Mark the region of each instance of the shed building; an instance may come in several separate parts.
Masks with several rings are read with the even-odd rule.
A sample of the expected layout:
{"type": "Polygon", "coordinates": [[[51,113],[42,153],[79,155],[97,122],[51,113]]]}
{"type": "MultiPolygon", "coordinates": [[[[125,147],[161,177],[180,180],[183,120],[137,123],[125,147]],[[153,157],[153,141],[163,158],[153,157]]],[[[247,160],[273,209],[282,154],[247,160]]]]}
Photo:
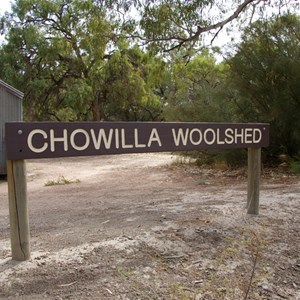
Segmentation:
{"type": "Polygon", "coordinates": [[[5,132],[5,123],[11,121],[22,121],[22,101],[24,94],[18,90],[1,80],[0,81],[0,175],[4,175],[7,173],[6,168],[5,132]]]}

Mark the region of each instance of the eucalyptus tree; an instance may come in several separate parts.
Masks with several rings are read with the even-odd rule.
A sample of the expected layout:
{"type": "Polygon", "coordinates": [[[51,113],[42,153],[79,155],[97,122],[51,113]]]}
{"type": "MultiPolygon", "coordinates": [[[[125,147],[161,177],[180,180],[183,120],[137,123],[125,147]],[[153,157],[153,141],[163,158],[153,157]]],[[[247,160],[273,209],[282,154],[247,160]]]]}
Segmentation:
{"type": "Polygon", "coordinates": [[[180,121],[200,121],[204,122],[213,121],[230,121],[230,111],[226,109],[225,100],[223,96],[224,83],[227,75],[227,65],[222,63],[217,63],[213,55],[206,50],[204,50],[191,59],[187,65],[180,58],[173,60],[174,64],[170,65],[169,71],[171,75],[165,91],[165,109],[164,111],[166,119],[180,121]]]}
{"type": "MultiPolygon", "coordinates": [[[[105,107],[109,102],[116,103],[116,99],[102,99],[106,89],[112,88],[116,94],[116,87],[121,100],[130,88],[126,83],[126,77],[121,85],[108,87],[107,64],[111,67],[115,58],[115,53],[125,49],[120,49],[125,31],[131,30],[130,21],[120,18],[121,13],[128,10],[127,4],[116,1],[70,0],[17,0],[12,7],[12,13],[2,17],[2,30],[7,32],[6,41],[1,48],[1,77],[13,84],[25,92],[25,106],[28,119],[85,120],[89,119],[98,120],[106,118],[105,107]]],[[[144,107],[148,112],[152,99],[155,111],[157,107],[156,95],[152,95],[151,86],[147,84],[139,71],[135,70],[133,66],[135,62],[131,62],[122,54],[118,64],[130,66],[131,72],[123,73],[124,76],[132,76],[130,86],[135,85],[132,89],[139,93],[134,100],[140,111],[144,107]]],[[[138,67],[143,68],[142,64],[150,63],[150,59],[141,61],[138,67]]],[[[128,110],[127,106],[122,109],[128,110]]],[[[110,81],[116,83],[115,79],[110,81]]]]}
{"type": "MultiPolygon", "coordinates": [[[[7,42],[2,49],[8,59],[13,56],[18,57],[18,67],[14,76],[23,76],[23,82],[20,89],[25,91],[25,104],[30,118],[45,119],[52,115],[59,119],[59,115],[64,114],[63,110],[74,115],[69,117],[81,118],[88,113],[89,107],[94,105],[94,92],[91,88],[90,77],[94,70],[101,67],[107,46],[111,39],[114,24],[108,18],[102,5],[94,5],[93,1],[80,1],[58,0],[54,1],[44,0],[37,1],[19,0],[12,6],[12,14],[7,16],[4,24],[8,29],[7,42]]],[[[2,72],[7,71],[5,67],[2,72]]],[[[1,76],[8,76],[6,73],[1,76]]]]}
{"type": "Polygon", "coordinates": [[[102,114],[98,118],[107,120],[146,121],[156,121],[161,119],[162,109],[162,104],[161,97],[157,91],[158,90],[165,72],[165,65],[160,59],[153,56],[149,52],[144,52],[137,46],[129,47],[128,43],[119,43],[118,50],[113,53],[110,58],[100,71],[100,73],[96,82],[99,86],[98,103],[101,108],[97,111],[102,114]]]}
{"type": "Polygon", "coordinates": [[[194,49],[199,49],[215,39],[221,31],[232,29],[235,33],[239,29],[244,27],[256,19],[263,19],[269,17],[273,14],[280,14],[283,12],[298,10],[300,6],[298,1],[288,0],[274,0],[270,1],[262,0],[195,0],[188,1],[182,0],[160,0],[156,1],[150,0],[139,0],[140,7],[139,11],[141,12],[136,33],[145,43],[165,52],[169,52],[175,49],[184,49],[188,50],[186,55],[190,55],[189,50],[194,49]]]}
{"type": "MultiPolygon", "coordinates": [[[[146,82],[154,75],[143,77],[142,64],[155,64],[147,67],[150,74],[159,69],[158,62],[150,59],[146,60],[148,53],[137,67],[130,57],[128,50],[136,43],[143,45],[151,45],[150,50],[153,55],[160,51],[169,51],[179,49],[183,56],[192,57],[197,53],[197,47],[202,45],[201,40],[206,32],[212,33],[212,39],[228,24],[235,24],[234,20],[252,18],[255,11],[266,12],[270,7],[270,3],[279,9],[282,3],[287,3],[291,1],[275,0],[269,3],[262,0],[230,0],[195,0],[189,1],[177,0],[52,0],[16,0],[12,7],[12,13],[1,17],[1,31],[6,34],[6,41],[0,49],[0,76],[25,92],[25,108],[29,119],[85,120],[90,118],[95,120],[121,117],[134,119],[138,116],[153,118],[159,118],[157,113],[161,108],[158,104],[158,99],[164,98],[161,87],[155,81],[146,82]],[[108,79],[108,74],[117,74],[118,70],[112,64],[123,66],[127,71],[122,74],[131,77],[127,81],[123,78],[108,79]],[[124,44],[124,39],[129,41],[125,50],[120,45],[124,44]],[[117,114],[113,116],[113,103],[115,103],[117,114]],[[112,84],[111,92],[107,93],[108,83],[112,84]],[[136,100],[129,101],[130,96],[136,100]],[[153,104],[153,110],[148,108],[153,104]],[[118,94],[119,101],[115,102],[118,94]],[[145,113],[140,112],[144,107],[145,113]],[[135,113],[138,106],[139,112],[135,113]]],[[[292,1],[291,8],[300,4],[292,1]]]]}
{"type": "Polygon", "coordinates": [[[300,158],[300,89],[299,85],[300,77],[300,16],[289,14],[284,16],[275,18],[266,22],[258,21],[245,30],[242,41],[237,47],[237,51],[235,55],[227,61],[230,66],[229,78],[231,83],[230,101],[235,108],[236,115],[240,121],[271,122],[271,145],[270,152],[275,160],[280,153],[300,158]]]}

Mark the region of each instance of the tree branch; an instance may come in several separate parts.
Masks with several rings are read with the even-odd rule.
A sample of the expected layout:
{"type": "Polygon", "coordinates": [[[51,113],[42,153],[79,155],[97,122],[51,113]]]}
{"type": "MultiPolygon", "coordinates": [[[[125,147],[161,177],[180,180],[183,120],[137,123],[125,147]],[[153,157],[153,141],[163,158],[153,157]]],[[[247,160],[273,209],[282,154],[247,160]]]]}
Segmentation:
{"type": "Polygon", "coordinates": [[[151,39],[147,39],[139,37],[139,38],[143,40],[147,43],[156,42],[173,41],[177,41],[178,43],[170,48],[165,50],[164,52],[169,52],[175,49],[180,49],[183,45],[188,43],[192,43],[192,44],[191,48],[198,40],[201,34],[205,32],[207,32],[218,29],[216,36],[223,27],[235,19],[242,13],[244,9],[252,3],[256,2],[256,6],[259,2],[265,1],[263,0],[244,0],[237,8],[233,13],[232,15],[221,21],[214,24],[203,27],[202,27],[198,25],[196,30],[193,34],[188,37],[173,36],[165,37],[158,37],[151,39]]]}

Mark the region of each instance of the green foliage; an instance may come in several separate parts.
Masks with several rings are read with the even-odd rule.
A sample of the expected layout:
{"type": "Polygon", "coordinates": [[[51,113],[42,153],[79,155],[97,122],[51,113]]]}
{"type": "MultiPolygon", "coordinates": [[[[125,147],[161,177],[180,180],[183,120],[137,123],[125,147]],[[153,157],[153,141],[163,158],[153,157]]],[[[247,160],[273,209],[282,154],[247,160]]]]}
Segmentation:
{"type": "MultiPolygon", "coordinates": [[[[202,17],[205,9],[215,1],[205,1],[201,0],[189,1],[183,1],[177,0],[175,1],[167,0],[161,1],[146,1],[144,9],[142,12],[142,16],[140,25],[146,39],[153,41],[152,46],[157,50],[166,50],[171,49],[177,45],[180,40],[184,39],[188,40],[191,34],[197,30],[198,26],[202,26],[207,25],[207,21],[202,17]]],[[[189,41],[186,46],[189,46],[189,41]]]]}
{"type": "MultiPolygon", "coordinates": [[[[300,54],[299,39],[300,25],[299,16],[289,14],[264,21],[257,21],[244,31],[242,42],[237,46],[236,53],[224,63],[217,64],[215,58],[205,49],[197,52],[195,48],[205,30],[218,29],[214,25],[224,19],[224,14],[232,15],[232,2],[195,0],[191,1],[171,0],[150,1],[86,0],[17,0],[13,6],[13,13],[2,16],[0,24],[2,33],[6,33],[6,41],[0,48],[0,77],[25,93],[24,104],[26,120],[54,120],[58,121],[97,120],[153,121],[157,120],[178,121],[214,121],[267,122],[271,123],[271,145],[268,149],[267,158],[276,161],[280,154],[286,154],[292,159],[299,157],[300,141],[300,100],[300,54]],[[155,42],[155,47],[147,50],[135,44],[137,36],[142,36],[143,47],[155,42]],[[167,55],[159,57],[157,50],[167,51],[167,55]],[[132,17],[133,11],[140,14],[136,21],[132,17]],[[178,51],[169,52],[176,47],[178,51]],[[214,18],[209,14],[214,12],[214,18]]],[[[224,159],[230,166],[244,161],[244,152],[227,151],[208,155],[218,161],[224,159]]],[[[264,3],[262,10],[267,11],[264,3]]],[[[244,8],[250,8],[250,2],[244,8]]]]}
{"type": "Polygon", "coordinates": [[[222,64],[217,64],[213,56],[206,51],[204,51],[192,59],[187,64],[181,61],[171,64],[170,71],[172,75],[165,91],[165,116],[167,120],[178,121],[226,121],[230,120],[230,111],[224,110],[224,99],[222,95],[224,85],[223,85],[226,75],[227,66],[222,64]]]}
{"type": "Polygon", "coordinates": [[[292,160],[290,163],[290,169],[292,173],[293,174],[300,175],[300,160],[292,160]]]}
{"type": "Polygon", "coordinates": [[[247,163],[247,150],[245,149],[226,149],[228,150],[219,151],[215,150],[209,151],[204,151],[198,152],[198,154],[196,157],[198,166],[207,165],[220,165],[225,164],[226,168],[235,168],[245,166],[247,163]]]}
{"type": "Polygon", "coordinates": [[[159,83],[159,73],[155,71],[159,68],[163,70],[163,64],[161,60],[151,57],[148,53],[144,53],[136,46],[130,48],[126,45],[120,45],[120,50],[113,53],[107,62],[103,67],[99,75],[99,79],[98,83],[101,88],[101,92],[99,95],[97,105],[102,107],[102,114],[101,118],[108,120],[114,120],[135,121],[139,120],[146,121],[154,121],[159,119],[162,109],[162,105],[159,96],[154,92],[159,83]]]}
{"type": "Polygon", "coordinates": [[[231,90],[229,96],[235,108],[237,120],[245,122],[269,122],[271,125],[271,135],[270,158],[276,161],[280,153],[285,153],[292,157],[299,154],[300,144],[300,121],[299,117],[300,111],[300,90],[299,86],[300,74],[300,46],[299,42],[300,20],[298,16],[292,15],[288,15],[275,18],[267,22],[259,21],[254,24],[247,29],[244,34],[242,43],[238,47],[238,51],[228,62],[230,66],[230,72],[229,76],[231,84],[231,90]]]}
{"type": "Polygon", "coordinates": [[[13,14],[5,19],[8,27],[7,41],[0,51],[4,58],[1,64],[7,66],[1,70],[1,77],[21,90],[25,92],[25,119],[43,120],[52,119],[60,120],[58,111],[72,108],[77,119],[86,119],[89,112],[89,107],[92,100],[92,93],[88,92],[91,83],[87,80],[95,67],[99,64],[109,41],[109,36],[112,31],[112,25],[106,19],[104,10],[100,7],[93,5],[93,1],[52,1],[46,0],[40,1],[18,0],[13,7],[13,14]],[[18,57],[18,65],[13,64],[12,58],[18,57]],[[21,77],[24,81],[18,82],[15,77],[21,77]],[[76,99],[76,104],[72,99],[76,99]]]}
{"type": "MultiPolygon", "coordinates": [[[[298,116],[300,112],[300,91],[299,87],[300,73],[300,64],[299,60],[300,52],[299,40],[300,24],[299,16],[287,15],[272,19],[267,22],[259,21],[250,26],[244,33],[242,42],[238,47],[236,54],[223,64],[216,64],[213,57],[206,52],[196,56],[187,64],[175,59],[170,67],[171,75],[167,82],[164,93],[165,99],[165,116],[167,120],[186,121],[208,121],[265,122],[271,124],[271,145],[262,155],[269,163],[278,162],[279,155],[284,153],[291,157],[299,156],[300,142],[300,120],[298,116]]],[[[210,160],[214,157],[214,161],[224,160],[231,166],[245,162],[245,156],[243,152],[228,151],[207,154],[203,161],[210,160]]],[[[199,155],[203,158],[203,154],[199,155]]]]}
{"type": "Polygon", "coordinates": [[[73,180],[66,179],[64,176],[59,176],[57,180],[48,180],[44,185],[48,187],[50,186],[61,185],[65,185],[75,183],[80,183],[80,180],[79,179],[73,180]]]}
{"type": "Polygon", "coordinates": [[[55,1],[45,0],[40,1],[20,0],[14,4],[12,16],[7,15],[3,20],[8,31],[6,43],[0,48],[0,77],[17,88],[25,92],[24,102],[25,114],[25,120],[53,120],[62,121],[114,119],[127,120],[156,120],[161,112],[160,98],[153,92],[157,83],[153,81],[152,64],[157,66],[160,62],[143,53],[136,47],[132,47],[118,35],[128,29],[128,22],[124,25],[110,9],[116,5],[121,9],[127,9],[116,1],[101,1],[97,2],[90,0],[55,1]]]}

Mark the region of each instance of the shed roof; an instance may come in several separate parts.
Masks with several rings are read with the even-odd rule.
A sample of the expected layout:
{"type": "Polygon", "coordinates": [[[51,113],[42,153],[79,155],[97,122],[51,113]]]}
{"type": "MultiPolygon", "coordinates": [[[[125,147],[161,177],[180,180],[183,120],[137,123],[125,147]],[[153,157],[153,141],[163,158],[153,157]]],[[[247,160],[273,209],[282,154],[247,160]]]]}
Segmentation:
{"type": "Polygon", "coordinates": [[[25,94],[11,86],[0,79],[0,87],[4,87],[7,91],[14,95],[21,100],[23,99],[24,95],[25,94]]]}

